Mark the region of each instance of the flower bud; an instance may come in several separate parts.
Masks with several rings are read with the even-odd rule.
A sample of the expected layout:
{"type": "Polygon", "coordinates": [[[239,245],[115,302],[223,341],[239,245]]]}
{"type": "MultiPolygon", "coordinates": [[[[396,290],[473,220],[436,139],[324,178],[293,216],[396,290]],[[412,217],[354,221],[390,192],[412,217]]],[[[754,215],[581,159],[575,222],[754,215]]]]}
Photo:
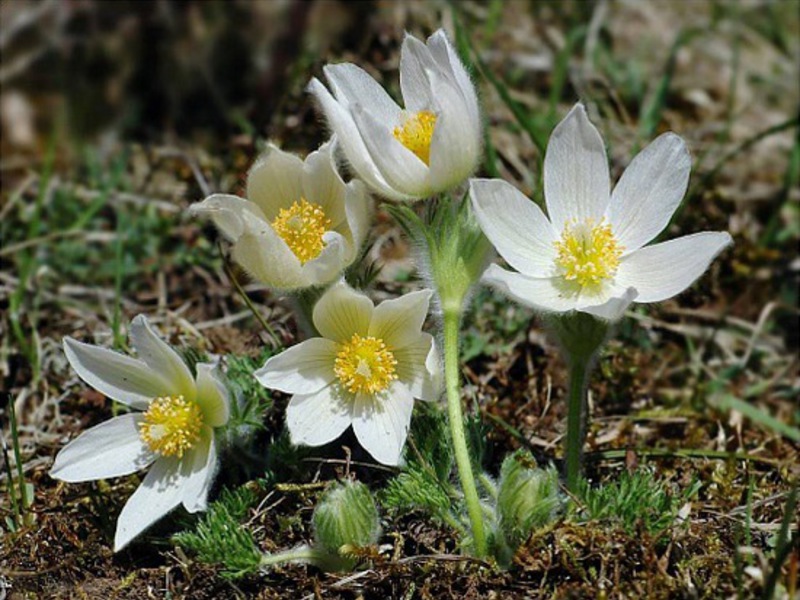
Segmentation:
{"type": "Polygon", "coordinates": [[[376,544],[381,532],[378,510],[372,495],[367,486],[359,482],[346,481],[336,484],[327,491],[314,511],[313,519],[316,543],[319,548],[334,556],[351,553],[355,550],[376,544]]]}

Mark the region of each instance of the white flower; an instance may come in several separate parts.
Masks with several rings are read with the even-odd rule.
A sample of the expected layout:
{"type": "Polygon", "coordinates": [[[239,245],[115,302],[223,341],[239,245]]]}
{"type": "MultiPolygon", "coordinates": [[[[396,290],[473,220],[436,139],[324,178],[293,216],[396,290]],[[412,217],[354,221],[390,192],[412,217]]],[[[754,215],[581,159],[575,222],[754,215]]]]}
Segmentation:
{"type": "Polygon", "coordinates": [[[132,321],[129,338],[138,355],[138,360],[104,348],[82,343],[68,337],[64,339],[64,351],[72,367],[85,382],[108,397],[129,406],[134,411],[111,419],[86,431],[61,450],[50,473],[55,478],[69,482],[80,482],[128,475],[152,465],[149,472],[124,507],[118,520],[114,544],[116,553],[152,524],[181,503],[191,513],[206,509],[208,492],[215,474],[217,459],[214,428],[227,424],[229,416],[229,398],[225,387],[217,377],[214,364],[197,363],[195,377],[177,353],[154,333],[144,316],[139,315],[132,321]]]}
{"type": "Polygon", "coordinates": [[[583,106],[578,103],[552,133],[544,162],[544,190],[549,220],[537,206],[508,183],[498,180],[471,180],[471,194],[474,211],[485,234],[516,273],[491,264],[482,279],[519,302],[539,310],[561,312],[577,310],[610,320],[618,319],[632,300],[643,303],[657,302],[672,297],[689,287],[708,267],[713,258],[733,241],[727,232],[702,232],[645,247],[667,226],[686,190],[692,163],[682,138],[670,132],[661,135],[635,157],[610,195],[608,164],[602,138],[588,119],[583,106]]]}
{"type": "Polygon", "coordinates": [[[392,465],[398,464],[407,434],[415,398],[431,401],[438,399],[440,388],[439,362],[432,336],[421,331],[429,306],[431,290],[423,290],[385,301],[376,307],[368,297],[340,283],[331,287],[314,306],[313,321],[322,337],[309,339],[268,360],[254,375],[261,384],[293,395],[287,408],[287,423],[293,444],[319,446],[336,439],[351,425],[361,445],[379,462],[392,465]]]}
{"type": "Polygon", "coordinates": [[[401,47],[400,84],[405,110],[400,108],[376,81],[360,68],[349,63],[324,66],[324,71],[333,94],[316,78],[309,83],[309,91],[315,95],[350,164],[360,178],[378,193],[395,200],[420,199],[453,188],[470,176],[477,166],[481,150],[481,118],[475,89],[464,67],[443,31],[438,29],[425,43],[407,34],[401,47]]]}
{"type": "Polygon", "coordinates": [[[287,290],[323,285],[335,280],[347,266],[353,263],[367,234],[371,213],[371,203],[362,182],[355,180],[345,184],[337,172],[333,156],[334,138],[303,160],[272,145],[250,170],[247,180],[247,199],[225,194],[214,194],[189,209],[194,214],[209,215],[220,230],[233,244],[232,257],[258,281],[275,288],[287,290]]]}

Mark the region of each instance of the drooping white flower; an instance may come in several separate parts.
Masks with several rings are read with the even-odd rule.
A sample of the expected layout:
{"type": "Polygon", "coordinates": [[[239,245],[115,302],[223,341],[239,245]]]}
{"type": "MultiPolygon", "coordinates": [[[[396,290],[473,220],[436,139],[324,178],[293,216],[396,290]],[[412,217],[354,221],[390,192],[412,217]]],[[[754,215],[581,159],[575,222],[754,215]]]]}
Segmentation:
{"type": "Polygon", "coordinates": [[[100,347],[82,343],[68,337],[64,339],[64,351],[71,366],[85,382],[108,397],[131,407],[132,412],[113,418],[84,432],[59,452],[49,475],[66,482],[79,482],[123,476],[151,467],[140,486],[127,502],[119,516],[114,544],[116,553],[152,524],[180,504],[192,513],[206,509],[208,493],[216,471],[217,455],[214,428],[224,426],[230,417],[228,392],[216,373],[216,365],[206,363],[196,364],[196,378],[178,354],[153,331],[143,314],[131,321],[130,340],[139,358],[134,358],[100,347]]]}
{"type": "Polygon", "coordinates": [[[378,193],[395,200],[421,199],[455,187],[474,172],[481,153],[481,120],[477,96],[470,78],[443,30],[437,30],[425,43],[407,34],[402,44],[400,63],[400,85],[405,109],[401,109],[379,84],[360,68],[349,63],[324,66],[324,72],[333,94],[315,77],[310,83],[309,90],[318,100],[330,126],[337,136],[348,161],[359,177],[378,193]]]}
{"type": "Polygon", "coordinates": [[[227,194],[214,194],[190,208],[191,213],[210,216],[221,232],[233,243],[232,256],[255,279],[274,288],[289,290],[327,284],[339,277],[342,271],[354,261],[367,234],[371,215],[371,203],[363,183],[355,179],[346,184],[337,172],[333,154],[335,140],[331,140],[303,160],[272,145],[250,170],[247,180],[247,199],[227,194]]]}
{"type": "Polygon", "coordinates": [[[415,399],[435,401],[440,393],[440,375],[438,358],[432,336],[421,331],[429,306],[431,290],[423,290],[382,302],[376,307],[366,295],[356,292],[342,282],[331,287],[316,304],[313,313],[314,324],[322,337],[309,339],[268,360],[254,375],[263,386],[293,394],[287,409],[287,424],[293,443],[318,446],[336,439],[351,425],[361,445],[379,462],[392,465],[398,464],[407,434],[415,399]]]}
{"type": "Polygon", "coordinates": [[[692,161],[681,137],[669,132],[658,137],[633,159],[611,194],[608,164],[602,137],[588,119],[584,107],[578,103],[552,133],[544,163],[544,190],[549,220],[536,205],[508,183],[498,180],[472,180],[470,192],[475,213],[483,231],[516,273],[491,264],[482,279],[519,302],[539,310],[559,312],[578,310],[609,320],[617,320],[632,301],[647,303],[665,300],[687,289],[708,267],[713,258],[733,241],[728,232],[702,232],[647,246],[667,225],[686,192],[692,161]]]}

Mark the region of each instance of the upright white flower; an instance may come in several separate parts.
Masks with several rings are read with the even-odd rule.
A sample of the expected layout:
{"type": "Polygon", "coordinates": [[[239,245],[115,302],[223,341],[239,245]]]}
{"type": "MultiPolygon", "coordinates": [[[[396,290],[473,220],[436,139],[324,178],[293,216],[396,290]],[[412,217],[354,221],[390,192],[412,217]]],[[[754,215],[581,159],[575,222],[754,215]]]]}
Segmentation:
{"type": "Polygon", "coordinates": [[[431,290],[423,290],[385,301],[376,307],[366,295],[356,292],[342,282],[331,287],[314,306],[313,321],[322,337],[309,339],[268,360],[254,375],[263,386],[293,394],[287,409],[287,423],[293,444],[319,446],[336,439],[351,425],[361,445],[379,462],[392,465],[398,464],[407,434],[415,398],[432,401],[437,399],[440,391],[439,363],[432,336],[421,331],[429,306],[431,290]]]}
{"type": "Polygon", "coordinates": [[[375,80],[359,67],[349,63],[324,66],[324,72],[333,94],[316,78],[309,83],[309,90],[318,100],[330,126],[337,135],[347,159],[359,177],[378,193],[395,200],[420,199],[453,188],[473,173],[481,156],[481,120],[477,96],[470,78],[443,30],[438,30],[425,43],[407,34],[402,44],[400,63],[400,85],[405,109],[401,109],[375,80]]]}
{"type": "Polygon", "coordinates": [[[537,206],[508,183],[498,180],[471,180],[471,194],[474,210],[483,231],[515,273],[492,264],[484,275],[483,280],[523,304],[545,311],[562,312],[577,310],[611,320],[618,319],[632,300],[643,303],[657,302],[672,297],[689,287],[707,268],[715,256],[733,241],[727,232],[702,232],[647,246],[667,225],[687,189],[691,160],[682,138],[672,133],[662,134],[633,159],[611,194],[607,159],[602,138],[588,119],[584,107],[578,103],[552,133],[544,163],[544,190],[549,220],[537,206]]]}
{"type": "Polygon", "coordinates": [[[272,145],[250,170],[247,180],[247,199],[227,194],[214,194],[190,208],[191,213],[210,216],[218,228],[233,244],[232,257],[258,281],[275,288],[287,290],[327,284],[339,277],[342,271],[354,261],[367,234],[371,215],[371,204],[363,183],[357,180],[345,184],[337,172],[333,154],[334,140],[330,140],[303,160],[272,145]]]}
{"type": "Polygon", "coordinates": [[[217,454],[213,428],[225,425],[229,417],[229,398],[225,387],[216,374],[214,364],[197,363],[195,378],[178,354],[153,331],[144,316],[139,315],[132,321],[129,340],[139,356],[135,359],[107,349],[82,343],[68,337],[64,339],[64,351],[71,366],[86,383],[113,400],[123,403],[135,411],[111,419],[86,431],[60,451],[50,474],[57,479],[69,482],[81,482],[127,475],[152,465],[151,469],[124,507],[118,519],[114,548],[117,552],[152,524],[181,503],[191,513],[206,509],[208,493],[216,471],[217,454]]]}

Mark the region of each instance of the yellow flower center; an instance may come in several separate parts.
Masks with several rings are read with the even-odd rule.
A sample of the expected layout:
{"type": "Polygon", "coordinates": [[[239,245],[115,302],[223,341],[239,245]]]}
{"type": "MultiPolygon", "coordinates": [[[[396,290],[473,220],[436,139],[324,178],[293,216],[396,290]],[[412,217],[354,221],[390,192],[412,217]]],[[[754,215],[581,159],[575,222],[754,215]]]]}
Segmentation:
{"type": "Polygon", "coordinates": [[[369,336],[363,337],[355,333],[348,342],[342,344],[335,360],[334,371],[342,385],[351,393],[363,393],[374,394],[385,390],[393,380],[397,379],[396,369],[397,361],[382,339],[369,336]]]}
{"type": "Polygon", "coordinates": [[[429,165],[430,149],[433,134],[437,117],[435,114],[429,111],[421,111],[407,117],[401,125],[394,128],[393,133],[394,137],[427,165],[429,165]]]}
{"type": "Polygon", "coordinates": [[[596,287],[616,273],[624,247],[618,244],[610,226],[602,221],[596,224],[591,218],[581,222],[566,223],[560,240],[554,243],[557,251],[556,263],[566,280],[574,281],[581,286],[596,287]]]}
{"type": "Polygon", "coordinates": [[[331,226],[331,221],[326,215],[321,206],[302,198],[298,201],[294,202],[290,208],[280,210],[272,225],[275,231],[286,243],[291,250],[303,264],[319,256],[324,247],[323,236],[331,226]]]}
{"type": "Polygon", "coordinates": [[[165,456],[177,456],[181,458],[187,450],[191,449],[199,439],[203,423],[201,410],[197,403],[188,401],[181,395],[155,398],[150,404],[148,409],[144,414],[144,422],[139,425],[140,438],[148,445],[151,450],[165,456]]]}

